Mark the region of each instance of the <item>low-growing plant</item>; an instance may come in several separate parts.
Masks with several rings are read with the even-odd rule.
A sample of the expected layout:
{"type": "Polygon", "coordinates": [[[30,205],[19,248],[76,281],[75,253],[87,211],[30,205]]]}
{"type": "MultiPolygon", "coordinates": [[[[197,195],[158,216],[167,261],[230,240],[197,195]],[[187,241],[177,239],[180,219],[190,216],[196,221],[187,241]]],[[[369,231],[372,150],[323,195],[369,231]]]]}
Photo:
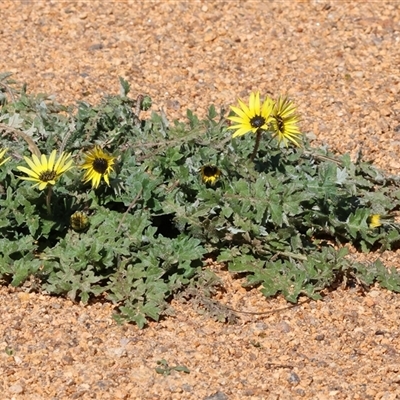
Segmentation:
{"type": "Polygon", "coordinates": [[[259,93],[251,93],[248,107],[242,100],[229,114],[210,105],[204,120],[187,110],[187,122],[169,121],[163,113],[152,113],[148,119],[141,119],[142,111],[150,109],[151,99],[147,96],[129,97],[129,83],[120,78],[120,94],[106,97],[96,106],[80,101],[76,108],[59,105],[52,96],[27,94],[25,87],[18,89],[8,73],[0,75],[0,278],[17,287],[33,276],[41,290],[87,303],[91,297],[102,295],[116,304],[118,321],[133,321],[143,328],[149,318],[156,320],[165,313],[170,298],[191,286],[197,290],[204,280],[205,260],[210,257],[226,265],[232,273],[247,279],[243,286],[258,287],[266,297],[282,294],[289,302],[296,302],[301,294],[317,300],[323,290],[345,280],[358,282],[366,287],[376,282],[393,291],[400,291],[400,274],[394,269],[389,270],[379,261],[365,265],[348,258],[348,243],[363,252],[390,249],[399,244],[399,226],[386,216],[399,209],[400,197],[398,178],[387,176],[361,158],[353,162],[347,154],[337,157],[325,148],[312,148],[298,127],[299,117],[292,102],[286,98],[260,100],[259,93]]]}
{"type": "Polygon", "coordinates": [[[156,373],[163,375],[169,375],[173,372],[171,371],[183,372],[188,374],[191,372],[190,371],[186,366],[182,365],[170,366],[168,362],[164,359],[161,360],[157,361],[157,365],[159,365],[159,366],[155,368],[156,373]]]}

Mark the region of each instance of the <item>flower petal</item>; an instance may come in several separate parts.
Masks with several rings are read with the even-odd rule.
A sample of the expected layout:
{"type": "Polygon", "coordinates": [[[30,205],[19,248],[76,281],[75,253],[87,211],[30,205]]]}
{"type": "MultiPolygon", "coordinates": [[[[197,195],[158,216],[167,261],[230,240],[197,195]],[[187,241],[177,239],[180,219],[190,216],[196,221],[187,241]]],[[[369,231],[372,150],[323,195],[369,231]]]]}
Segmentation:
{"type": "Polygon", "coordinates": [[[33,155],[39,163],[38,165],[33,162],[32,160],[25,156],[24,157],[25,160],[27,164],[28,164],[32,171],[36,172],[39,175],[42,170],[42,169],[40,165],[40,161],[37,157],[38,156],[33,155]]]}
{"type": "Polygon", "coordinates": [[[255,115],[251,112],[251,110],[246,104],[241,101],[243,100],[238,99],[239,104],[246,116],[250,119],[255,115]]]}
{"type": "MultiPolygon", "coordinates": [[[[230,120],[234,122],[237,122],[239,124],[243,124],[243,120],[244,120],[242,117],[234,116],[230,117],[229,116],[229,120],[230,120]]],[[[248,119],[246,116],[245,120],[247,121],[248,119]]]]}
{"type": "MultiPolygon", "coordinates": [[[[42,165],[41,160],[35,155],[37,154],[32,154],[32,159],[34,167],[35,166],[41,170],[42,169],[42,165]]],[[[25,157],[23,158],[26,160],[29,158],[25,157]]]]}
{"type": "Polygon", "coordinates": [[[24,180],[37,182],[38,185],[40,182],[40,180],[36,178],[32,177],[20,177],[20,179],[24,180]]]}
{"type": "Polygon", "coordinates": [[[261,114],[266,120],[270,120],[270,116],[273,110],[273,101],[271,98],[267,97],[264,102],[262,107],[261,114]]]}
{"type": "Polygon", "coordinates": [[[44,190],[47,186],[47,185],[52,183],[48,182],[45,182],[41,181],[39,184],[39,190],[44,190]]]}
{"type": "MultiPolygon", "coordinates": [[[[36,172],[23,166],[17,166],[17,169],[23,172],[36,179],[36,180],[39,179],[39,174],[36,172]]],[[[23,177],[22,179],[24,179],[23,177]]]]}
{"type": "Polygon", "coordinates": [[[47,170],[52,171],[53,169],[56,156],[56,150],[53,150],[48,160],[47,166],[47,170]]]}
{"type": "Polygon", "coordinates": [[[251,94],[250,98],[250,100],[253,95],[253,103],[251,106],[251,99],[249,105],[250,110],[253,110],[255,116],[256,115],[260,115],[260,93],[258,92],[254,93],[251,94]]]}
{"type": "MultiPolygon", "coordinates": [[[[243,120],[250,120],[250,119],[246,113],[242,110],[236,107],[232,106],[231,107],[232,111],[233,111],[237,114],[236,118],[241,118],[243,120]]],[[[233,117],[228,117],[228,119],[231,119],[233,117]]]]}
{"type": "Polygon", "coordinates": [[[250,131],[246,128],[241,128],[237,130],[232,136],[234,138],[240,136],[241,136],[249,132],[250,131]]]}
{"type": "Polygon", "coordinates": [[[48,165],[48,163],[46,155],[42,154],[41,157],[40,163],[42,170],[43,171],[47,171],[49,170],[48,165]]]}
{"type": "Polygon", "coordinates": [[[110,186],[109,179],[109,178],[108,174],[104,174],[103,177],[108,186],[110,186]]]}

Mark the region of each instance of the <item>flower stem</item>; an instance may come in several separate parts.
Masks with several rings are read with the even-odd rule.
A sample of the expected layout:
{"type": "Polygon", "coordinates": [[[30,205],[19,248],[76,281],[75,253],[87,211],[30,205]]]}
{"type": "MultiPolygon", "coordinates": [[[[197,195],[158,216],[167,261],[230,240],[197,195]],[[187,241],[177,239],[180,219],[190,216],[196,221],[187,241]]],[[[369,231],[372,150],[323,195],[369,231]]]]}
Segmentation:
{"type": "Polygon", "coordinates": [[[46,197],[46,204],[48,215],[51,215],[51,205],[52,189],[52,185],[47,185],[48,189],[46,197]]]}
{"type": "Polygon", "coordinates": [[[254,148],[250,158],[251,160],[252,161],[253,161],[257,153],[261,139],[262,131],[262,129],[258,129],[256,132],[256,138],[254,148]]]}

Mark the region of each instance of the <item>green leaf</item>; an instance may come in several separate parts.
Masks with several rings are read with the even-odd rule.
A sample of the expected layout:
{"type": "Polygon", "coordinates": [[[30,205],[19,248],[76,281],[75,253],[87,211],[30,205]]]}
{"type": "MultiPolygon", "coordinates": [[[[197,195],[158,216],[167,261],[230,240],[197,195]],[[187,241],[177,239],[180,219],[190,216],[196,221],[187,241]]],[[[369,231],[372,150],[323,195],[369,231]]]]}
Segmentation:
{"type": "Polygon", "coordinates": [[[174,369],[174,370],[179,372],[183,372],[189,374],[190,372],[190,370],[185,366],[176,366],[172,368],[174,369]]]}
{"type": "Polygon", "coordinates": [[[119,77],[120,87],[120,95],[123,97],[127,96],[130,90],[130,85],[126,80],[121,77],[119,77]]]}
{"type": "MultiPolygon", "coordinates": [[[[366,221],[371,214],[387,215],[400,208],[400,179],[384,173],[359,157],[355,164],[349,155],[336,156],[325,147],[312,148],[305,138],[302,148],[280,146],[277,139],[268,140],[269,131],[264,134],[254,159],[254,134],[231,139],[223,109],[219,112],[211,104],[204,119],[187,110],[187,120],[169,121],[164,112],[154,112],[145,120],[140,120],[136,113],[151,106],[151,98],[141,94],[135,99],[129,98],[130,84],[119,77],[120,95],[108,95],[95,105],[80,101],[75,109],[58,104],[51,95],[27,93],[26,87],[18,87],[7,72],[0,79],[7,91],[0,95],[0,121],[4,129],[2,145],[12,157],[0,171],[0,275],[3,280],[17,286],[32,277],[42,290],[86,303],[92,298],[103,294],[119,309],[114,318],[120,322],[134,322],[142,329],[150,319],[158,321],[168,308],[168,303],[176,294],[186,290],[211,294],[217,279],[204,279],[206,269],[205,260],[210,258],[226,264],[234,277],[244,278],[242,286],[257,287],[266,297],[281,294],[292,303],[303,295],[316,300],[324,289],[330,289],[341,280],[355,281],[367,286],[375,283],[397,292],[400,287],[399,273],[378,262],[368,264],[358,263],[346,258],[347,244],[358,251],[371,252],[398,248],[400,241],[400,224],[387,220],[379,227],[371,229],[366,221]],[[50,214],[46,205],[48,190],[40,190],[29,182],[21,180],[21,156],[30,156],[34,148],[45,155],[58,148],[70,153],[73,159],[84,159],[86,151],[98,145],[114,160],[108,183],[102,175],[97,189],[82,182],[83,171],[72,169],[64,174],[52,189],[50,214]],[[204,184],[200,169],[206,165],[214,165],[222,172],[213,185],[204,184]],[[81,230],[72,227],[70,217],[76,213],[89,223],[81,230]]],[[[186,367],[165,365],[161,367],[166,374],[174,369],[186,372],[186,367]]]]}

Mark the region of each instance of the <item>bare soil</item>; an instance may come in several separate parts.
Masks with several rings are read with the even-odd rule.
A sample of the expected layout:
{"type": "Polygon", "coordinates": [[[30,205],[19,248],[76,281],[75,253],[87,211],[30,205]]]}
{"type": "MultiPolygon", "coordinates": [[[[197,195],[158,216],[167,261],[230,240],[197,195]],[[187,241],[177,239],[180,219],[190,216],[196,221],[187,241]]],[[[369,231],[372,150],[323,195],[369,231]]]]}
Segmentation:
{"type": "MultiPolygon", "coordinates": [[[[95,104],[103,95],[118,92],[118,76],[126,78],[132,84],[132,95],[150,94],[154,110],[164,109],[170,119],[184,119],[187,107],[202,117],[210,104],[226,108],[255,89],[270,95],[288,94],[297,105],[302,118],[302,131],[312,139],[315,146],[326,145],[338,152],[356,154],[362,147],[363,154],[387,172],[399,174],[400,122],[400,2],[284,1],[96,1],[78,2],[1,0],[0,5],[0,72],[11,71],[18,81],[27,83],[29,92],[54,94],[60,103],[75,104],[79,99],[95,104]]],[[[99,302],[84,307],[64,299],[7,287],[0,288],[0,386],[2,399],[163,399],[211,400],[258,399],[400,399],[400,337],[399,326],[400,296],[375,287],[364,293],[358,287],[327,292],[323,300],[306,302],[290,308],[282,298],[266,299],[256,290],[248,291],[222,267],[214,266],[224,283],[225,291],[215,299],[233,308],[249,312],[269,312],[263,315],[237,314],[238,320],[231,324],[214,321],[208,314],[201,315],[190,302],[172,301],[173,315],[142,330],[132,325],[118,326],[112,319],[112,304],[99,302]],[[169,376],[156,373],[158,362],[164,359],[170,367],[185,366],[190,372],[171,370],[169,376]]],[[[367,254],[367,260],[382,257],[392,265],[399,266],[399,253],[367,254]]]]}

